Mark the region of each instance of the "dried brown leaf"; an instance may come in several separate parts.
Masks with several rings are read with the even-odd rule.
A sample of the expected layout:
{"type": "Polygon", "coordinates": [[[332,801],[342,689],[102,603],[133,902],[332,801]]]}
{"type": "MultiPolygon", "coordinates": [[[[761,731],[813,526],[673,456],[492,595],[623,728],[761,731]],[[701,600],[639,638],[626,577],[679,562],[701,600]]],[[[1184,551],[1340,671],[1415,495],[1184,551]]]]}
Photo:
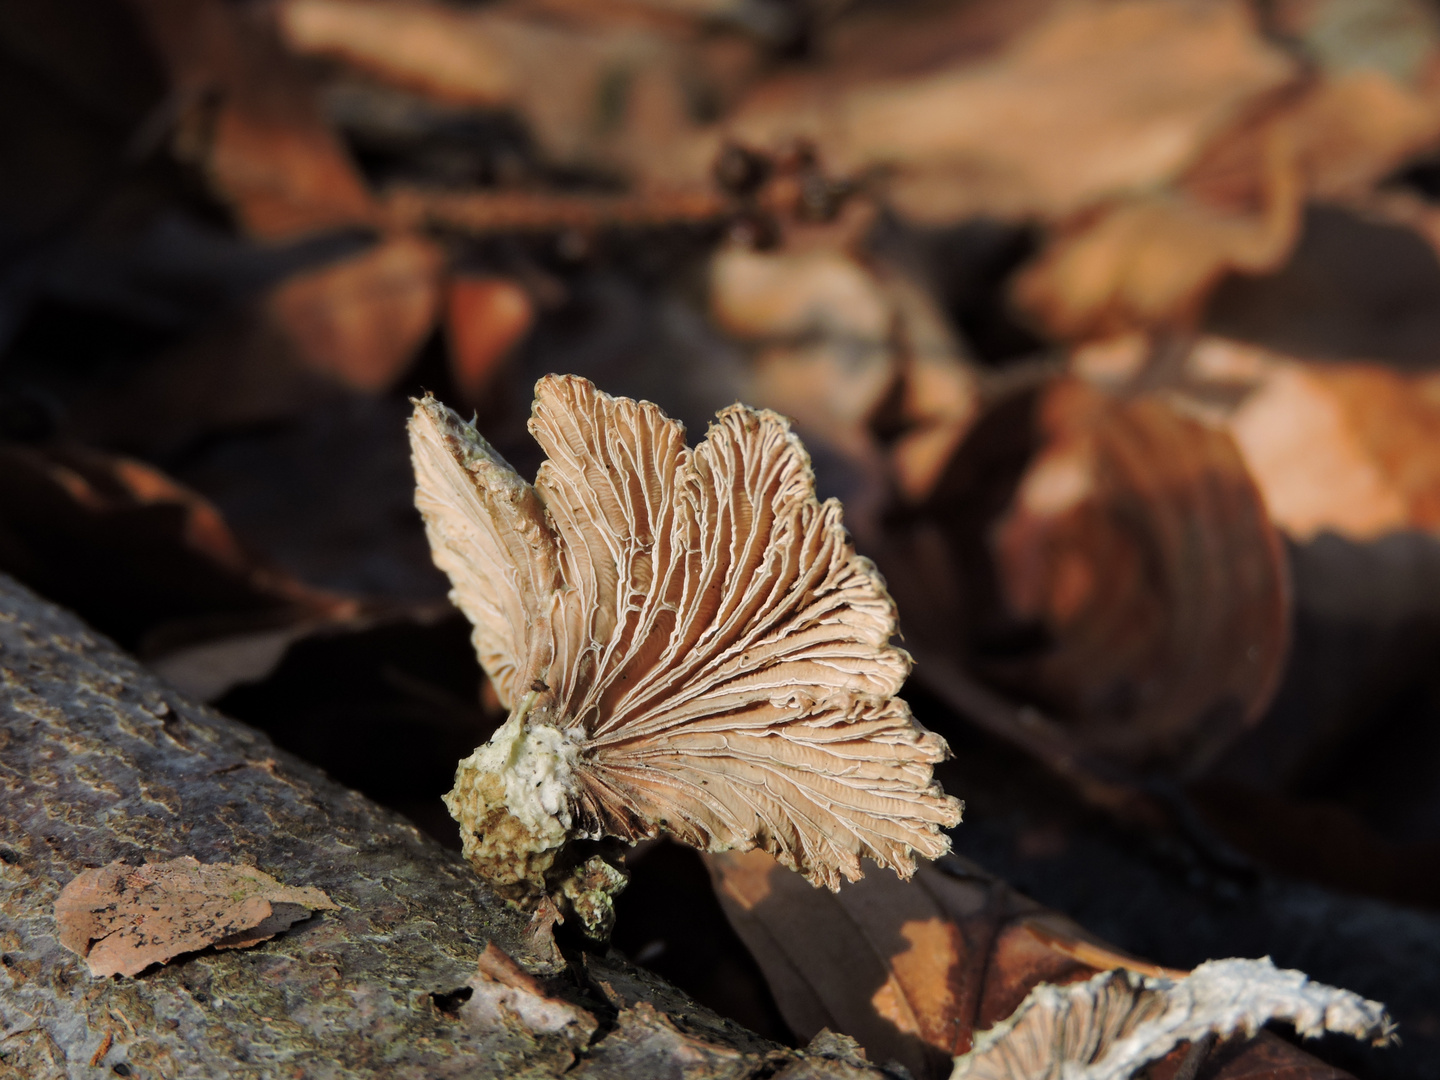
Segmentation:
{"type": "Polygon", "coordinates": [[[1141,194],[1066,225],[1016,283],[1016,302],[1055,335],[1072,339],[1110,334],[1129,326],[1195,320],[1214,286],[1228,273],[1261,274],[1280,268],[1298,239],[1301,208],[1307,200],[1359,199],[1411,157],[1440,138],[1440,99],[1406,87],[1378,71],[1359,70],[1320,80],[1283,97],[1214,140],[1193,167],[1168,191],[1141,194]]]}
{"type": "MultiPolygon", "coordinates": [[[[729,333],[757,346],[750,392],[757,402],[793,418],[809,438],[818,438],[863,471],[880,478],[888,471],[904,495],[915,500],[928,491],[974,417],[978,400],[975,374],[927,285],[905,269],[854,254],[854,225],[842,225],[794,237],[784,250],[757,252],[736,246],[720,249],[711,263],[710,301],[713,318],[729,333]],[[887,408],[886,425],[894,431],[889,447],[883,447],[874,430],[876,415],[887,408]]],[[[851,496],[851,513],[863,515],[873,510],[851,496]]]]}
{"type": "Polygon", "coordinates": [[[937,4],[909,7],[852,5],[841,16],[818,28],[816,55],[825,57],[826,63],[857,77],[896,79],[954,64],[972,63],[999,55],[1046,18],[1062,0],[973,0],[960,4],[937,4]]]}
{"type": "Polygon", "coordinates": [[[597,1022],[591,1013],[569,1002],[552,996],[499,947],[490,941],[479,959],[476,973],[467,983],[473,994],[457,1010],[460,1020],[482,1029],[511,1025],[532,1034],[563,1034],[577,1047],[586,1043],[597,1027],[597,1022]]]}
{"type": "Polygon", "coordinates": [[[1056,6],[995,56],[967,64],[968,57],[904,75],[850,77],[843,68],[779,77],[758,87],[725,125],[732,137],[765,148],[799,136],[815,142],[828,166],[847,174],[886,166],[893,171],[892,196],[903,211],[919,220],[955,220],[981,212],[1006,216],[1062,216],[1121,193],[1144,190],[1177,176],[1194,161],[1203,146],[1254,100],[1291,80],[1296,66],[1260,39],[1247,6],[1240,3],[1069,3],[1056,6]]]}
{"type": "Polygon", "coordinates": [[[94,625],[150,658],[229,634],[245,631],[274,632],[279,628],[351,616],[357,611],[353,601],[306,586],[247,550],[212,503],[145,462],[75,446],[28,446],[13,444],[0,448],[0,568],[82,613],[94,625]]]}
{"type": "Polygon", "coordinates": [[[1185,1043],[1166,1057],[1149,1066],[1150,1080],[1185,1080],[1183,1071],[1192,1060],[1201,1068],[1194,1074],[1212,1080],[1353,1080],[1352,1074],[1302,1052],[1278,1036],[1263,1032],[1251,1041],[1240,1036],[1215,1046],[1206,1054],[1198,1054],[1199,1047],[1185,1043]]]}
{"type": "Polygon", "coordinates": [[[437,4],[397,3],[384,0],[288,0],[277,7],[279,26],[288,46],[301,54],[322,54],[347,61],[444,100],[483,105],[507,104],[513,95],[514,71],[500,44],[460,8],[437,4]]]}
{"type": "Polygon", "coordinates": [[[463,400],[477,405],[505,359],[530,330],[535,320],[535,306],[529,294],[517,282],[501,277],[477,277],[456,275],[447,287],[446,322],[449,350],[450,370],[463,400]]]}
{"type": "Polygon", "coordinates": [[[687,138],[699,128],[692,105],[701,99],[723,108],[748,82],[760,59],[756,42],[742,35],[702,34],[690,20],[648,17],[631,5],[586,5],[513,2],[474,7],[420,0],[287,0],[278,7],[279,24],[289,46],[299,53],[336,58],[381,79],[459,105],[514,108],[525,118],[545,155],[558,162],[623,170],[655,186],[705,186],[715,140],[687,138]]]}
{"type": "Polygon", "coordinates": [[[406,368],[436,324],[440,309],[442,253],[433,242],[411,235],[398,235],[341,262],[290,277],[267,299],[268,315],[302,362],[312,370],[358,390],[376,392],[388,388],[406,368]]]}
{"type": "Polygon", "coordinates": [[[889,333],[891,318],[883,288],[873,272],[849,252],[835,245],[763,252],[736,245],[720,249],[711,263],[711,314],[726,332],[743,339],[794,338],[829,332],[879,347],[889,333]]]}
{"type": "Polygon", "coordinates": [[[1278,128],[1273,131],[1259,209],[1248,213],[1213,207],[1181,193],[1149,195],[1121,203],[1055,238],[1036,262],[1017,279],[1014,290],[1017,303],[1056,337],[1073,338],[1096,335],[1135,325],[1193,321],[1211,290],[1228,272],[1263,273],[1280,267],[1299,235],[1303,192],[1288,131],[1278,128]]]}
{"type": "Polygon", "coordinates": [[[201,165],[215,188],[251,234],[264,239],[281,239],[330,228],[372,223],[377,213],[373,199],[340,141],[322,117],[307,77],[282,47],[272,28],[220,0],[129,0],[141,14],[170,73],[173,100],[181,117],[174,144],[178,154],[201,165]]]}
{"type": "MultiPolygon", "coordinates": [[[[1317,363],[1225,338],[1203,337],[1189,349],[1177,387],[1193,410],[1203,410],[1212,424],[1228,430],[1264,500],[1269,517],[1286,534],[1303,542],[1329,531],[1362,543],[1399,530],[1440,530],[1440,456],[1434,452],[1440,432],[1440,379],[1427,372],[1406,373],[1380,364],[1317,363]]],[[[1086,346],[1074,353],[1073,366],[1084,378],[1105,385],[1132,377],[1144,362],[1146,344],[1136,336],[1128,336],[1086,346]]]]}
{"type": "Polygon", "coordinates": [[[1440,530],[1440,457],[1435,450],[1440,432],[1440,380],[1425,374],[1410,375],[1377,365],[1311,365],[1272,356],[1264,375],[1228,421],[1263,494],[1273,520],[1290,535],[1307,540],[1324,529],[1362,541],[1402,529],[1440,530]]]}
{"type": "Polygon", "coordinates": [[[997,529],[995,541],[1003,590],[1015,615],[1040,621],[1057,644],[1029,673],[1092,745],[1131,763],[1166,759],[1193,767],[1235,734],[1237,725],[1257,719],[1276,687],[1287,647],[1287,582],[1283,551],[1235,444],[1222,432],[1191,418],[1161,398],[1109,401],[1063,382],[1050,392],[1041,410],[1047,445],[1022,478],[1014,507],[997,529]]]}
{"type": "Polygon", "coordinates": [[[56,899],[55,910],[62,945],[86,959],[93,976],[137,975],[149,967],[206,947],[242,948],[267,940],[318,910],[337,910],[337,906],[318,888],[285,886],[255,868],[225,863],[202,864],[188,855],[172,860],[135,867],[119,861],[84,872],[67,884],[56,899]]]}
{"type": "Polygon", "coordinates": [[[911,617],[910,632],[923,655],[950,662],[1051,711],[1086,747],[1130,766],[1195,769],[1259,714],[1274,691],[1288,646],[1288,579],[1283,549],[1243,457],[1229,434],[1162,394],[1110,395],[1072,380],[1060,380],[1041,391],[1001,401],[977,423],[916,521],[895,524],[883,563],[911,617]]]}
{"type": "MultiPolygon", "coordinates": [[[[867,422],[896,379],[897,365],[892,339],[894,309],[877,274],[852,253],[843,239],[821,246],[791,242],[784,249],[761,252],[736,244],[717,250],[710,265],[710,307],[712,318],[727,334],[755,347],[748,393],[753,400],[794,420],[809,440],[818,440],[862,469],[879,466],[879,454],[867,422]]],[[[864,512],[851,495],[850,513],[864,512]]]]}
{"type": "MultiPolygon", "coordinates": [[[[480,657],[513,712],[491,742],[463,762],[447,804],[462,823],[467,854],[488,877],[533,895],[568,839],[614,837],[630,842],[665,832],[706,851],[762,846],[822,885],[860,876],[861,855],[908,874],[915,853],[932,858],[948,846],[940,829],[958,821],[959,808],[931,780],[931,765],[946,753],[942,740],[918,726],[896,695],[910,665],[894,646],[895,610],[871,564],[855,554],[842,527],[838,502],[818,503],[806,454],[782,417],[737,406],[725,410],[696,449],[686,447],[683,428],[652,405],[601,394],[582,378],[551,376],[537,384],[532,430],[548,456],[531,488],[469,426],[431,399],[418,403],[411,427],[419,494],[437,563],[451,575],[456,603],[474,620],[480,657]]],[[[604,869],[593,858],[579,873],[585,895],[604,884],[604,869]]]]}
{"type": "Polygon", "coordinates": [[[1311,198],[1334,200],[1361,196],[1414,156],[1432,145],[1440,134],[1440,98],[1433,90],[1423,93],[1402,85],[1378,71],[1356,70],[1324,80],[1298,101],[1282,121],[1289,129],[1311,198]]]}

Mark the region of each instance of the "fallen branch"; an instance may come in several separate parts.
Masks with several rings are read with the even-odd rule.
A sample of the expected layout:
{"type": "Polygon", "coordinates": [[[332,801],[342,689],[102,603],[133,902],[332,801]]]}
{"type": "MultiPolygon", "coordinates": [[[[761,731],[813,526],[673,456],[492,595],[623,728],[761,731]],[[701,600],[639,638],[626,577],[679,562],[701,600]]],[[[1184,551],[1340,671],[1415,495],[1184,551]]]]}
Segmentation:
{"type": "Polygon", "coordinates": [[[528,934],[526,920],[487,891],[464,863],[401,819],[276,748],[263,735],[187,699],[71,616],[0,575],[0,1018],[0,1080],[40,1080],[78,1075],[86,1063],[138,1077],[497,1077],[501,1076],[686,1077],[879,1078],[880,1074],[833,1037],[803,1053],[781,1048],[699,1007],[673,988],[615,955],[578,954],[559,964],[528,934]],[[181,956],[137,978],[98,979],[59,940],[53,908],[61,888],[84,870],[120,860],[136,864],[182,857],[252,865],[289,886],[320,888],[338,905],[253,948],[181,956]]]}

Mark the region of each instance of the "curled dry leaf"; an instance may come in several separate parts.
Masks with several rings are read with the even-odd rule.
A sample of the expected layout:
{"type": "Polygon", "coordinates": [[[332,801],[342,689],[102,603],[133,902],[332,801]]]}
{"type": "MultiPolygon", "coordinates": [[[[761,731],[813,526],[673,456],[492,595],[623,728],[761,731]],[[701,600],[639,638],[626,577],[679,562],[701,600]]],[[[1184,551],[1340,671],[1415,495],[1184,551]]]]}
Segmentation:
{"type": "Polygon", "coordinates": [[[821,246],[805,245],[777,251],[757,251],[737,244],[720,248],[711,262],[710,300],[713,317],[726,332],[743,339],[798,339],[823,333],[855,341],[858,346],[880,347],[890,331],[891,315],[881,283],[873,272],[841,244],[821,246]]]}
{"type": "Polygon", "coordinates": [[[1361,70],[1324,78],[1284,96],[1212,142],[1195,165],[1170,190],[1140,194],[1068,224],[1016,282],[1016,302],[1055,335],[1071,339],[1110,333],[1127,326],[1195,320],[1214,286],[1228,273],[1261,274],[1280,268],[1299,236],[1301,211],[1307,200],[1357,200],[1440,135],[1440,100],[1410,88],[1377,71],[1361,70]]]}
{"type": "Polygon", "coordinates": [[[1183,192],[1153,194],[1125,201],[1062,233],[1015,282],[1015,300],[1051,333],[1061,338],[1075,338],[1132,326],[1195,319],[1209,293],[1228,272],[1263,273],[1278,268],[1290,252],[1299,234],[1303,193],[1288,132],[1278,128],[1269,143],[1259,208],[1240,211],[1212,206],[1183,192]]]}
{"type": "Polygon", "coordinates": [[[1283,547],[1231,435],[1198,419],[1162,394],[1110,395],[1070,378],[997,404],[974,428],[916,522],[896,525],[883,563],[901,602],[918,613],[910,622],[917,650],[958,663],[991,682],[1052,711],[1086,746],[1126,765],[1186,771],[1199,767],[1263,710],[1276,686],[1288,645],[1288,579],[1283,547]]]}
{"type": "Polygon", "coordinates": [[[455,275],[447,289],[446,318],[450,372],[464,401],[478,404],[510,352],[530,330],[535,320],[535,305],[527,291],[509,278],[455,275]]]}
{"type": "MultiPolygon", "coordinates": [[[[1432,91],[1416,91],[1375,70],[1357,69],[1323,80],[1271,123],[1287,127],[1311,199],[1340,200],[1361,196],[1434,142],[1440,131],[1440,98],[1432,91]]],[[[1265,137],[1264,133],[1237,131],[1232,155],[1226,155],[1222,146],[1206,157],[1214,159],[1214,171],[1234,172],[1236,155],[1258,159],[1262,153],[1254,144],[1265,137]]],[[[1196,184],[1205,180],[1199,169],[1190,182],[1196,184]]]]}
{"type": "Polygon", "coordinates": [[[594,930],[605,929],[622,874],[584,842],[612,838],[631,843],[664,832],[703,850],[763,847],[819,885],[860,877],[862,855],[908,875],[916,854],[934,858],[949,847],[941,830],[958,822],[960,806],[932,781],[932,765],[947,753],[942,739],[918,726],[897,694],[909,668],[908,656],[888,643],[896,630],[895,610],[872,564],[856,555],[841,524],[839,503],[816,501],[807,455],[783,418],[736,405],[724,411],[694,451],[686,446],[683,427],[651,404],[605,395],[581,378],[552,376],[539,381],[530,429],[548,455],[532,487],[470,426],[432,398],[417,402],[410,428],[418,498],[437,565],[452,578],[452,598],[474,624],[477,653],[511,714],[490,742],[461,763],[447,806],[461,824],[466,857],[505,894],[526,904],[557,895],[594,930]]]}
{"type": "Polygon", "coordinates": [[[1261,361],[1263,372],[1228,421],[1275,522],[1290,535],[1305,541],[1326,530],[1362,541],[1404,529],[1440,530],[1440,456],[1435,450],[1440,429],[1440,380],[1430,374],[1407,375],[1379,365],[1311,365],[1224,343],[1216,343],[1213,352],[1250,353],[1261,361]]]}
{"type": "Polygon", "coordinates": [[[648,186],[706,188],[716,140],[689,138],[698,127],[693,103],[706,100],[708,108],[726,106],[749,81],[759,64],[758,44],[744,34],[704,33],[688,20],[649,17],[632,5],[548,5],[512,1],[476,7],[428,0],[284,0],[277,8],[278,24],[287,44],[298,53],[336,58],[377,78],[461,106],[513,108],[524,117],[546,157],[566,164],[599,166],[635,175],[648,186]]]}
{"type": "Polygon", "coordinates": [[[1211,1034],[1224,1038],[1238,1031],[1252,1036],[1271,1019],[1291,1023],[1303,1037],[1316,1037],[1329,1031],[1383,1044],[1391,1039],[1394,1026],[1380,1004],[1350,992],[1309,981],[1302,972],[1278,969],[1268,960],[1231,959],[1206,962],[1182,978],[1147,976],[1126,969],[1099,974],[1087,982],[1063,987],[1044,985],[1035,988],[1010,1018],[979,1036],[973,1049],[957,1059],[951,1080],[1128,1080],[1142,1067],[1165,1056],[1181,1042],[1195,1042],[1211,1034]]]}
{"type": "Polygon", "coordinates": [[[150,966],[205,947],[242,948],[268,940],[319,910],[337,910],[337,906],[318,888],[285,886],[255,868],[225,863],[202,864],[192,857],[186,857],[135,867],[116,860],[102,868],[86,870],[66,885],[56,900],[55,913],[62,945],[86,959],[93,976],[137,975],[150,966]]]}
{"type": "MultiPolygon", "coordinates": [[[[795,419],[802,430],[875,477],[889,472],[906,498],[917,498],[927,492],[972,420],[978,403],[977,378],[930,290],[912,272],[877,259],[863,259],[849,249],[856,245],[852,227],[842,224],[838,230],[794,238],[784,250],[760,252],[733,246],[720,249],[711,262],[710,301],[712,316],[727,333],[755,345],[751,392],[757,401],[795,419]],[[893,433],[887,461],[874,429],[880,413],[893,433]]],[[[851,514],[874,512],[851,496],[851,514]]]]}
{"type": "MultiPolygon", "coordinates": [[[[1304,543],[1327,531],[1361,543],[1404,530],[1440,531],[1440,394],[1440,377],[1428,372],[1405,373],[1379,364],[1314,363],[1245,343],[1206,336],[1189,348],[1176,390],[1231,434],[1262,497],[1271,521],[1287,535],[1304,543]]],[[[1072,355],[1072,368],[1082,377],[1100,385],[1132,377],[1144,362],[1146,345],[1138,335],[1128,335],[1084,346],[1072,355]]]]}
{"type": "Polygon", "coordinates": [[[1284,660],[1288,629],[1287,582],[1283,550],[1240,454],[1227,434],[1185,414],[1162,398],[1110,399],[1064,381],[1047,393],[1039,419],[1047,443],[1020,481],[1016,501],[994,534],[1001,587],[1014,614],[1039,621],[1055,644],[1029,671],[1092,745],[1133,764],[1161,761],[1193,768],[1207,759],[1244,724],[1257,719],[1275,689],[1284,660]]]}
{"type": "Polygon", "coordinates": [[[277,7],[279,29],[290,47],[301,54],[320,54],[339,58],[445,100],[492,106],[507,103],[513,95],[514,73],[499,41],[477,29],[459,8],[438,4],[329,0],[288,0],[277,7]]]}
{"type": "MultiPolygon", "coordinates": [[[[840,245],[817,248],[793,245],[778,251],[754,251],[737,245],[720,248],[711,261],[710,304],[712,317],[727,334],[753,346],[749,395],[755,401],[792,418],[812,444],[820,443],[861,471],[878,475],[879,455],[867,418],[878,409],[897,374],[893,333],[894,313],[879,276],[840,245]]],[[[846,491],[852,522],[868,512],[854,489],[846,491]]]]}

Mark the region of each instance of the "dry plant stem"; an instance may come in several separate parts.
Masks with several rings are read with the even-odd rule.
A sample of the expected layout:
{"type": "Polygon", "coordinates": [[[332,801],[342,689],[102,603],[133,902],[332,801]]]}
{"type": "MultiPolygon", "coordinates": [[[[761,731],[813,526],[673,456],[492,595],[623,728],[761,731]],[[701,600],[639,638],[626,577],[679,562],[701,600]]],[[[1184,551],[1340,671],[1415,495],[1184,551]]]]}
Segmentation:
{"type": "Polygon", "coordinates": [[[653,227],[680,224],[705,224],[722,220],[736,209],[724,196],[705,191],[619,195],[478,191],[458,192],[399,186],[389,190],[384,201],[384,216],[392,226],[403,229],[433,228],[473,235],[513,232],[539,232],[571,229],[583,231],[627,227],[653,227]]]}
{"type": "Polygon", "coordinates": [[[616,958],[585,957],[591,995],[608,1003],[602,1035],[580,1046],[548,1025],[451,1018],[433,1000],[472,984],[488,941],[533,967],[524,920],[480,883],[468,866],[402,820],[274,747],[264,736],[187,699],[71,616],[0,576],[0,953],[0,1079],[59,1080],[79,1075],[91,1059],[107,1071],[120,1064],[142,1077],[468,1078],[546,1076],[744,1078],[777,1070],[780,1077],[880,1078],[877,1070],[778,1048],[705,1011],[662,982],[616,958]],[[322,888],[339,906],[256,948],[182,957],[140,979],[96,980],[59,940],[51,909],[62,886],[89,866],[187,855],[208,862],[250,862],[293,885],[322,888]]]}

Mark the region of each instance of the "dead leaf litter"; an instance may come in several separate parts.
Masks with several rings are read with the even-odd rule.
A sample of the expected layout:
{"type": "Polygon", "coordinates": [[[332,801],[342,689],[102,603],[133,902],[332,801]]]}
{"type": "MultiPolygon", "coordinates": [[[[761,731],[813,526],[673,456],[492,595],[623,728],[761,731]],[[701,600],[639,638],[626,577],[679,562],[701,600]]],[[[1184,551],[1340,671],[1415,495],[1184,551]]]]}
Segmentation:
{"type": "Polygon", "coordinates": [[[266,941],[320,910],[339,910],[320,888],[286,886],[253,867],[224,863],[202,864],[190,856],[134,867],[120,861],[83,872],[64,887],[54,905],[62,944],[86,960],[92,976],[121,975],[135,977],[150,967],[205,948],[244,948],[266,941]]]}

